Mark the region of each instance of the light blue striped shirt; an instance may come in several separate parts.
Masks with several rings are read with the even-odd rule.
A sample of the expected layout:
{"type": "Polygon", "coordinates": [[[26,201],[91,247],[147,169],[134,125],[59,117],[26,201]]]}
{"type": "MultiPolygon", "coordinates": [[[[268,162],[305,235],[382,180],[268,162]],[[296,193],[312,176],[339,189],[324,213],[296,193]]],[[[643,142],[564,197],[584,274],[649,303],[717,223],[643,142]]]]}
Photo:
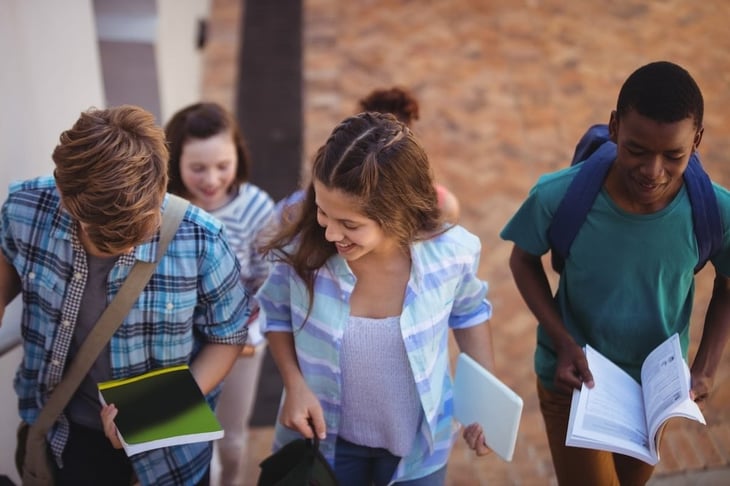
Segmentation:
{"type": "MultiPolygon", "coordinates": [[[[409,480],[425,476],[443,467],[447,462],[456,428],[453,418],[452,386],[448,355],[448,330],[471,327],[483,323],[491,317],[492,307],[486,297],[488,284],[477,277],[481,246],[479,239],[460,226],[456,226],[429,240],[411,244],[412,267],[400,319],[401,331],[418,392],[424,417],[410,453],[401,460],[393,481],[409,480]]],[[[309,302],[306,286],[289,265],[278,262],[257,294],[264,316],[262,321],[264,332],[274,331],[293,332],[299,366],[308,385],[320,400],[327,427],[327,438],[319,444],[321,451],[330,462],[334,463],[334,449],[341,418],[341,383],[340,352],[344,330],[350,312],[349,301],[357,279],[340,255],[333,255],[316,274],[313,307],[304,325],[309,302]]],[[[274,450],[297,438],[298,434],[277,423],[274,450]]]]}

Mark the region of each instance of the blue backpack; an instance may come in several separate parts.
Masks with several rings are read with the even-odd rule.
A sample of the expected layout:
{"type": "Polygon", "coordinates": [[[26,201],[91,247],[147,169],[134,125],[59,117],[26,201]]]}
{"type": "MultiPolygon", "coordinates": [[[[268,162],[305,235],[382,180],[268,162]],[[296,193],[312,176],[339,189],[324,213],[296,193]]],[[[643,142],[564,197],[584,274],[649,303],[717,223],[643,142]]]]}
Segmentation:
{"type": "MultiPolygon", "coordinates": [[[[553,269],[560,273],[569,254],[571,246],[598,194],[608,171],[616,157],[617,149],[615,144],[610,141],[608,127],[605,123],[591,126],[578,143],[576,147],[571,165],[581,164],[581,168],[569,186],[554,215],[548,231],[553,269]]],[[[721,249],[723,234],[723,226],[714,190],[710,178],[703,169],[698,155],[694,151],[683,177],[692,208],[694,233],[698,244],[699,256],[698,262],[694,270],[695,274],[702,269],[708,260],[721,249]]]]}

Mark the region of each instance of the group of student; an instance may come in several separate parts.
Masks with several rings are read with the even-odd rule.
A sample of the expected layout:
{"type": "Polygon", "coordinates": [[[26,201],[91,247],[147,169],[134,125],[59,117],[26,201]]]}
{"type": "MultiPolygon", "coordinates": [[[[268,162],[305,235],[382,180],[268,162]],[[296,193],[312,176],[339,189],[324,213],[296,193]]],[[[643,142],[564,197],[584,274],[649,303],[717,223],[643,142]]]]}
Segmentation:
{"type": "MultiPolygon", "coordinates": [[[[435,181],[427,155],[409,126],[418,118],[418,104],[406,91],[380,89],[361,101],[360,112],[338,123],[315,156],[303,190],[280,206],[249,181],[251,161],[236,123],[228,111],[213,103],[196,103],[174,114],[163,132],[148,112],[132,106],[87,111],[62,135],[53,155],[54,175],[13,184],[0,216],[0,309],[23,292],[23,357],[15,381],[21,419],[32,425],[89,331],[136,261],[154,259],[161,217],[173,193],[192,202],[153,277],[47,437],[58,484],[132,484],[243,484],[247,429],[264,349],[267,344],[285,384],[275,432],[274,450],[299,437],[317,438],[341,485],[443,485],[454,436],[453,403],[448,338],[452,332],[459,349],[496,374],[486,281],[479,277],[480,239],[458,224],[458,199],[435,181]],[[199,386],[214,406],[226,433],[223,440],[156,449],[127,458],[116,437],[114,405],[100,406],[94,384],[176,364],[189,364],[199,386]]],[[[509,263],[519,292],[538,321],[535,363],[538,397],[559,484],[645,484],[654,467],[621,454],[564,446],[572,390],[594,382],[582,349],[588,343],[634,376],[649,350],[678,332],[686,359],[698,250],[691,200],[682,177],[703,136],[703,101],[700,89],[685,68],[663,60],[639,67],[623,83],[607,128],[617,153],[564,262],[556,293],[551,290],[541,256],[551,250],[551,220],[582,164],[542,176],[499,235],[515,244],[509,263]]],[[[692,397],[702,406],[708,398],[730,327],[730,192],[715,183],[714,190],[723,230],[718,250],[709,258],[716,271],[714,290],[691,372],[692,397]]],[[[490,454],[480,425],[465,423],[461,436],[478,457],[490,454]]]]}

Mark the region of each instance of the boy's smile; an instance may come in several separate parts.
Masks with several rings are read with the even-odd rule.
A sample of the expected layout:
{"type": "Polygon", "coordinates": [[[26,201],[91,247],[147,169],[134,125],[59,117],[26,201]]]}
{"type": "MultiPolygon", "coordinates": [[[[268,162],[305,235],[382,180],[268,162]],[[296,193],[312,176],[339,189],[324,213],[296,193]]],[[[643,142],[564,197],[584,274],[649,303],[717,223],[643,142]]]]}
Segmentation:
{"type": "Polygon", "coordinates": [[[691,155],[701,140],[702,130],[697,130],[693,118],[689,117],[673,123],[661,123],[644,116],[633,110],[629,110],[620,120],[612,113],[610,125],[612,139],[617,143],[617,158],[607,177],[606,188],[616,203],[625,210],[635,213],[652,213],[660,210],[670,203],[679,191],[683,182],[682,176],[687,167],[691,155]]]}

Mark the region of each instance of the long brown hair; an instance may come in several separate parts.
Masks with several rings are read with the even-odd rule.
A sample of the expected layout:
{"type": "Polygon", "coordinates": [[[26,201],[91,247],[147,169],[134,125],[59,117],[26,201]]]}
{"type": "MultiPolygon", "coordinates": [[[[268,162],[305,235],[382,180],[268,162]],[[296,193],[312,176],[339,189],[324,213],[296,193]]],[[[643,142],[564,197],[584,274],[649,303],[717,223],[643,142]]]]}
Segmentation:
{"type": "MultiPolygon", "coordinates": [[[[317,152],[313,164],[311,181],[318,181],[330,189],[336,189],[354,197],[361,203],[357,210],[380,225],[386,235],[395,237],[404,248],[413,242],[428,237],[438,231],[443,225],[434,187],[432,171],[426,154],[408,127],[392,115],[372,112],[366,112],[345,119],[333,131],[326,142],[317,152]]],[[[306,194],[292,221],[284,225],[267,247],[275,259],[289,263],[305,283],[309,292],[311,309],[315,273],[336,252],[335,245],[325,239],[325,230],[317,223],[317,209],[313,184],[309,183],[306,194]]]]}

